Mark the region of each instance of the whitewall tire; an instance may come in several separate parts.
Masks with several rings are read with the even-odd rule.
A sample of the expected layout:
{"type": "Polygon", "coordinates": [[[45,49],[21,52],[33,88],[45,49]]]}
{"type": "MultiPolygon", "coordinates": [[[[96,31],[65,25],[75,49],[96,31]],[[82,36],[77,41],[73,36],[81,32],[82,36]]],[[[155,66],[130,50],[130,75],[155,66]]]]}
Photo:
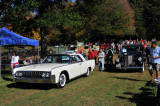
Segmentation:
{"type": "Polygon", "coordinates": [[[66,84],[67,81],[66,76],[64,73],[61,73],[59,77],[59,81],[57,85],[58,88],[63,88],[66,84]]]}

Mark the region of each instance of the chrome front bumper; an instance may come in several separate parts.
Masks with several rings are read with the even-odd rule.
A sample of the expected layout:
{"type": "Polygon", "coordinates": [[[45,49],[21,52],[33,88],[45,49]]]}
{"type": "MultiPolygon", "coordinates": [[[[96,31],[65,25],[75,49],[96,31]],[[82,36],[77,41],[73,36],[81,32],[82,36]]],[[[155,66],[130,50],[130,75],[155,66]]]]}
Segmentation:
{"type": "Polygon", "coordinates": [[[55,80],[55,75],[52,75],[51,78],[42,78],[44,79],[40,78],[42,79],[28,78],[14,77],[13,82],[17,82],[26,83],[35,83],[44,84],[42,83],[49,84],[55,84],[56,83],[55,80]]]}
{"type": "Polygon", "coordinates": [[[115,67],[117,69],[126,69],[124,70],[129,69],[140,69],[145,67],[142,66],[123,66],[122,68],[121,64],[116,64],[115,67]]]}
{"type": "Polygon", "coordinates": [[[136,67],[116,67],[116,69],[126,69],[124,70],[129,69],[139,69],[144,67],[142,66],[138,66],[136,67]]]}

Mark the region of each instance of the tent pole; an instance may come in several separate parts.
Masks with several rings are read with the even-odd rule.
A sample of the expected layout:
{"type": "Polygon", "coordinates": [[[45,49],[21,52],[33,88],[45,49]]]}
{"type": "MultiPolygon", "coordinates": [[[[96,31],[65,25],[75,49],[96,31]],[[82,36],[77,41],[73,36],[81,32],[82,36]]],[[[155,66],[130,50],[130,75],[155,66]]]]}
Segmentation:
{"type": "Polygon", "coordinates": [[[38,65],[39,63],[39,45],[38,47],[38,65]]]}
{"type": "Polygon", "coordinates": [[[36,63],[35,60],[35,48],[36,47],[32,46],[34,53],[34,65],[36,63]]]}

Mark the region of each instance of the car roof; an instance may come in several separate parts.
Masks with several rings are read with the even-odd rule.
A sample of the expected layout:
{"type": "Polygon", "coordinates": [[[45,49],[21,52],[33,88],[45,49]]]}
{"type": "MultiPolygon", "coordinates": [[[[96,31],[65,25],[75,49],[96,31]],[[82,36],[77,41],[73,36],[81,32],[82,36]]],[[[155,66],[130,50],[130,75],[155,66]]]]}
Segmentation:
{"type": "Polygon", "coordinates": [[[66,52],[74,52],[74,50],[69,50],[67,51],[63,51],[66,52]]]}
{"type": "Polygon", "coordinates": [[[56,55],[60,55],[58,56],[63,55],[78,55],[80,54],[70,53],[72,54],[66,53],[63,53],[59,54],[51,54],[50,56],[54,55],[52,56],[56,55]]]}

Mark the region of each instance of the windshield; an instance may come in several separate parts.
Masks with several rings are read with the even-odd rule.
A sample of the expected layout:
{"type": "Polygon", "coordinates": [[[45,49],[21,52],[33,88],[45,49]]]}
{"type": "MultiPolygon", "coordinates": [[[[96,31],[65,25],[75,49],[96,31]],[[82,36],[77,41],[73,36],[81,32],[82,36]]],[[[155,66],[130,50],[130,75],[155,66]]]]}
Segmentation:
{"type": "Polygon", "coordinates": [[[52,56],[48,56],[44,59],[42,63],[56,63],[69,64],[70,62],[70,56],[68,55],[54,55],[52,56]]]}
{"type": "Polygon", "coordinates": [[[122,50],[122,52],[134,52],[139,51],[139,47],[137,46],[133,46],[127,47],[129,46],[125,47],[125,45],[122,50]]]}

